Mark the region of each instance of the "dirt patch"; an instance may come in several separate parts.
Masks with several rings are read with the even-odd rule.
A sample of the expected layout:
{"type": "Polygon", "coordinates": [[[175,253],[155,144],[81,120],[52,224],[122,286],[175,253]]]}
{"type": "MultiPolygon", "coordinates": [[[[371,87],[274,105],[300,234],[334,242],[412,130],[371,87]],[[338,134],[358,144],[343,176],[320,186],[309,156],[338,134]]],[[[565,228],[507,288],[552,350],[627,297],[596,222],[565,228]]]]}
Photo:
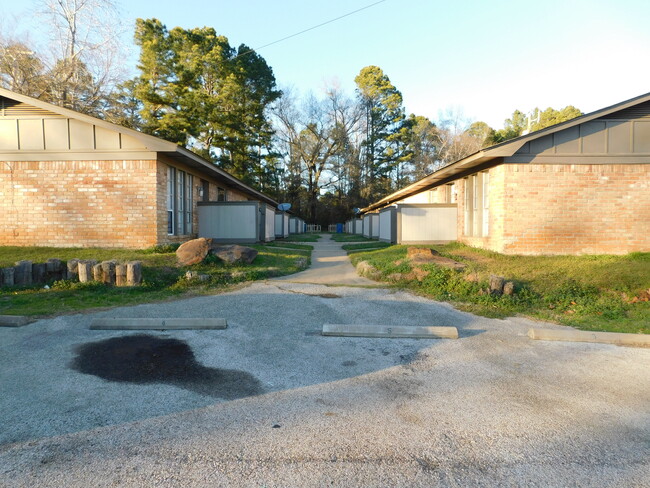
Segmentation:
{"type": "Polygon", "coordinates": [[[113,338],[81,345],[76,348],[77,355],[72,362],[71,368],[83,374],[93,375],[108,381],[141,384],[166,383],[205,395],[231,400],[261,394],[263,390],[259,381],[253,376],[243,371],[212,368],[206,367],[198,363],[190,347],[183,341],[143,334],[113,338]]]}

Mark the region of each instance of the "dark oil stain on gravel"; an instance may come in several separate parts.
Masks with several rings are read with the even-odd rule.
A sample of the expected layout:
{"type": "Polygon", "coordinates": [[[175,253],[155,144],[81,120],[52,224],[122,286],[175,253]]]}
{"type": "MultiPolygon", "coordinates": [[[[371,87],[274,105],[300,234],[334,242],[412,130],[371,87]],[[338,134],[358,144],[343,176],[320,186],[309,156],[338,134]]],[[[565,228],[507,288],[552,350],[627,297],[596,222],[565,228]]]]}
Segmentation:
{"type": "Polygon", "coordinates": [[[197,362],[191,349],[185,341],[142,334],[112,338],[97,342],[89,343],[78,346],[76,350],[77,355],[71,365],[74,370],[110,381],[140,384],[166,383],[201,394],[229,400],[251,396],[263,393],[261,383],[252,375],[243,371],[211,368],[203,366],[197,362]]]}

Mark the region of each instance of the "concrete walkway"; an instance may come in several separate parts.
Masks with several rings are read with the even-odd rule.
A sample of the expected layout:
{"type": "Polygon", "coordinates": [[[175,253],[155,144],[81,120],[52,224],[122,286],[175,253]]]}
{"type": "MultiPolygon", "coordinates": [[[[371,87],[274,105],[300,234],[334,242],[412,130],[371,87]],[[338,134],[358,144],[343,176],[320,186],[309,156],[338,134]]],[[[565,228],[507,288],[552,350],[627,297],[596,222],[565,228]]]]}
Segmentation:
{"type": "Polygon", "coordinates": [[[378,285],[378,283],[369,279],[359,276],[351,263],[346,251],[341,248],[344,243],[336,242],[332,240],[330,235],[326,235],[317,242],[313,243],[314,249],[312,253],[312,260],[310,268],[302,272],[274,279],[273,281],[282,281],[292,283],[303,283],[337,285],[378,285]]]}

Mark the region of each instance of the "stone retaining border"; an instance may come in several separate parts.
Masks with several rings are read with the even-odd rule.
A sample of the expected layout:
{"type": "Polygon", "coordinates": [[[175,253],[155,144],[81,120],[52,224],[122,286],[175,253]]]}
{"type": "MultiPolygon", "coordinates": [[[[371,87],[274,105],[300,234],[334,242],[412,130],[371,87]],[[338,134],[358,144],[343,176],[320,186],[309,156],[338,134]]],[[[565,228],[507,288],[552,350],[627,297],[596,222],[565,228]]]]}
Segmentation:
{"type": "Polygon", "coordinates": [[[454,339],[458,339],[458,332],[456,327],[415,326],[362,325],[340,324],[324,324],[322,330],[322,336],[362,337],[379,338],[401,338],[454,339]]]}
{"type": "Polygon", "coordinates": [[[581,342],[599,343],[612,344],[626,346],[650,347],[650,335],[644,334],[617,333],[607,332],[597,332],[574,330],[561,330],[541,329],[531,328],[528,332],[529,338],[535,340],[560,341],[581,342]]]}

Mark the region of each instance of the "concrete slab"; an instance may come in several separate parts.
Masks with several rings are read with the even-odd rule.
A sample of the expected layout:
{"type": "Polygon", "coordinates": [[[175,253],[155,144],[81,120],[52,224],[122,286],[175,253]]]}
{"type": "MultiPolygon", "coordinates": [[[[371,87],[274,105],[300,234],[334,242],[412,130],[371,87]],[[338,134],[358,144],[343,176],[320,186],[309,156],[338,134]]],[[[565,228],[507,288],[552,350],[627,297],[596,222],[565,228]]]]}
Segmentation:
{"type": "Polygon", "coordinates": [[[174,330],[207,329],[223,329],[227,328],[227,321],[223,318],[97,318],[92,321],[89,328],[93,330],[174,330]]]}
{"type": "Polygon", "coordinates": [[[598,332],[574,330],[556,330],[531,328],[528,333],[529,337],[534,340],[559,341],[580,342],[601,343],[627,346],[650,347],[650,335],[621,333],[602,332],[598,332]]]}
{"type": "Polygon", "coordinates": [[[453,339],[458,339],[458,331],[455,327],[415,326],[396,326],[356,324],[323,324],[322,335],[327,336],[358,337],[381,338],[417,338],[440,339],[444,338],[453,339]]]}
{"type": "Polygon", "coordinates": [[[339,243],[332,240],[328,234],[315,243],[309,243],[315,247],[312,252],[310,268],[302,272],[286,276],[272,279],[275,281],[282,281],[294,283],[326,284],[333,285],[378,285],[378,283],[367,278],[358,275],[355,268],[351,263],[346,251],[342,249],[343,245],[349,243],[339,243]]]}
{"type": "Polygon", "coordinates": [[[32,322],[33,320],[25,316],[0,315],[0,327],[19,327],[24,326],[32,322]]]}

